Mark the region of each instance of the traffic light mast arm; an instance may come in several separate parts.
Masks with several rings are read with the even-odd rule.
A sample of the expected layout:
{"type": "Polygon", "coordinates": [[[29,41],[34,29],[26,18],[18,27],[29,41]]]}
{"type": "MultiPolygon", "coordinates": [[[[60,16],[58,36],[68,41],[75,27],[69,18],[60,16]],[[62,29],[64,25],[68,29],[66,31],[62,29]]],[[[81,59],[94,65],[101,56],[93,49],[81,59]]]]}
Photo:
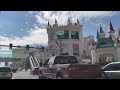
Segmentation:
{"type": "MultiPolygon", "coordinates": [[[[11,46],[14,47],[21,47],[26,48],[26,46],[21,46],[17,45],[19,46],[11,46]]],[[[0,45],[0,46],[9,47],[9,45],[0,45]]],[[[34,47],[28,47],[31,48],[36,48],[34,47]]]]}

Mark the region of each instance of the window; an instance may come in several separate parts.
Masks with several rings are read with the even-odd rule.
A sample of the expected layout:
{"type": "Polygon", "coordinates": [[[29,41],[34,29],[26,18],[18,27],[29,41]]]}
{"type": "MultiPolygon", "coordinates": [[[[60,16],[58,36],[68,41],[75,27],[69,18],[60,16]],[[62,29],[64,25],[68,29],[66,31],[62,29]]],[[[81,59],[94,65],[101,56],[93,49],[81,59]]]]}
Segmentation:
{"type": "Polygon", "coordinates": [[[49,59],[46,60],[44,65],[47,65],[49,61],[49,59]]]}
{"type": "Polygon", "coordinates": [[[72,55],[79,56],[79,53],[72,53],[74,54],[72,55]]]}
{"type": "Polygon", "coordinates": [[[62,55],[68,55],[68,53],[62,53],[62,55]]]}
{"type": "Polygon", "coordinates": [[[69,32],[67,31],[58,31],[57,34],[57,38],[60,39],[69,39],[69,32]]]}
{"type": "Polygon", "coordinates": [[[73,55],[78,56],[79,56],[79,44],[73,44],[73,55]]]}
{"type": "Polygon", "coordinates": [[[0,72],[11,72],[11,69],[9,68],[2,67],[4,68],[0,68],[0,72]]]}
{"type": "Polygon", "coordinates": [[[57,56],[55,59],[54,64],[67,64],[74,63],[78,63],[78,59],[77,61],[76,57],[72,56],[57,56]]]}
{"type": "Polygon", "coordinates": [[[120,64],[111,64],[107,66],[103,69],[106,71],[111,71],[116,70],[120,70],[120,64]]]}
{"type": "Polygon", "coordinates": [[[79,35],[77,31],[72,31],[71,34],[71,38],[74,39],[79,39],[79,35]]]}
{"type": "Polygon", "coordinates": [[[55,33],[51,33],[50,35],[49,33],[49,38],[50,40],[54,40],[55,38],[55,33]]]}

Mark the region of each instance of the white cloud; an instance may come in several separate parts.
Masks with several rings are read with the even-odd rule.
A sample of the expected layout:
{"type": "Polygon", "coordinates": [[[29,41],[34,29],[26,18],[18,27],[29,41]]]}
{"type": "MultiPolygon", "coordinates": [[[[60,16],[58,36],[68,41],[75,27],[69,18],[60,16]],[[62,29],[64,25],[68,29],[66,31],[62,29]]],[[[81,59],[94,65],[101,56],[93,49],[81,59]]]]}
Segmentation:
{"type": "Polygon", "coordinates": [[[51,24],[54,24],[55,18],[59,21],[58,22],[59,25],[63,25],[67,23],[68,18],[71,17],[71,21],[76,22],[76,19],[79,18],[80,20],[84,18],[84,19],[89,20],[92,18],[99,18],[100,19],[106,17],[110,17],[120,12],[116,11],[41,11],[39,12],[38,12],[36,16],[35,16],[37,20],[38,23],[43,24],[47,24],[48,20],[49,20],[51,24]]]}
{"type": "MultiPolygon", "coordinates": [[[[36,20],[41,26],[45,24],[46,26],[49,19],[50,23],[50,24],[54,24],[55,18],[57,19],[59,25],[62,25],[67,24],[67,21],[70,16],[72,18],[70,19],[74,22],[76,22],[76,21],[78,17],[81,21],[82,19],[91,20],[91,18],[98,18],[100,19],[106,17],[110,17],[117,14],[119,12],[115,11],[44,11],[36,12],[38,11],[33,12],[35,11],[32,11],[28,12],[29,16],[32,15],[30,14],[35,15],[36,20]]],[[[33,43],[40,44],[47,44],[48,40],[47,32],[46,29],[39,28],[35,25],[33,26],[36,28],[32,29],[31,28],[28,32],[28,35],[23,37],[19,37],[11,36],[13,38],[3,37],[5,36],[0,36],[0,44],[5,45],[9,45],[9,43],[13,43],[13,45],[20,45],[35,44],[33,43]]],[[[21,31],[23,30],[22,28],[21,31]]]]}
{"type": "Polygon", "coordinates": [[[0,36],[0,44],[3,45],[9,45],[9,43],[13,43],[13,45],[21,45],[34,44],[34,43],[39,44],[47,44],[48,40],[47,32],[46,29],[35,28],[34,30],[31,30],[31,32],[27,32],[30,34],[28,36],[20,37],[22,38],[18,37],[13,37],[11,38],[0,36]]]}

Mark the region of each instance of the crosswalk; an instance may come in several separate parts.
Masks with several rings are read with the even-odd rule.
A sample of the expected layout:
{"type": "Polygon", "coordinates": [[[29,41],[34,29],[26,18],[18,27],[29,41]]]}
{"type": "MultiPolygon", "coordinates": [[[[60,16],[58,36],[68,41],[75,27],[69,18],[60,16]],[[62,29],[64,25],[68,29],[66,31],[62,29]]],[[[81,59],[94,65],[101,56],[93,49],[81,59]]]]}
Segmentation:
{"type": "Polygon", "coordinates": [[[40,65],[40,59],[38,57],[30,56],[29,59],[30,60],[31,68],[35,67],[39,67],[40,65]]]}

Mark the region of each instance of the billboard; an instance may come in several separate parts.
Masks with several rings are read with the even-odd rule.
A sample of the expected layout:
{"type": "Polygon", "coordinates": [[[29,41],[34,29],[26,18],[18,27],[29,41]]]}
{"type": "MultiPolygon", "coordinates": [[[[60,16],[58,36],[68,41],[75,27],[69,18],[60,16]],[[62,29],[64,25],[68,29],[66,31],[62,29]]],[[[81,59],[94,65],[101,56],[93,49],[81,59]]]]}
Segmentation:
{"type": "Polygon", "coordinates": [[[13,49],[12,54],[12,58],[27,58],[27,55],[24,48],[23,49],[21,48],[16,48],[18,49],[13,49]]]}
{"type": "Polygon", "coordinates": [[[57,34],[57,38],[60,39],[69,39],[69,32],[67,31],[61,30],[63,31],[58,31],[57,34]]]}
{"type": "Polygon", "coordinates": [[[79,39],[79,36],[78,31],[72,31],[71,34],[71,39],[79,39]]]}
{"type": "Polygon", "coordinates": [[[12,50],[10,50],[0,49],[0,58],[8,57],[12,57],[12,50]]]}
{"type": "Polygon", "coordinates": [[[112,39],[113,38],[100,38],[97,43],[96,49],[97,48],[110,48],[114,47],[114,43],[112,39]]]}

